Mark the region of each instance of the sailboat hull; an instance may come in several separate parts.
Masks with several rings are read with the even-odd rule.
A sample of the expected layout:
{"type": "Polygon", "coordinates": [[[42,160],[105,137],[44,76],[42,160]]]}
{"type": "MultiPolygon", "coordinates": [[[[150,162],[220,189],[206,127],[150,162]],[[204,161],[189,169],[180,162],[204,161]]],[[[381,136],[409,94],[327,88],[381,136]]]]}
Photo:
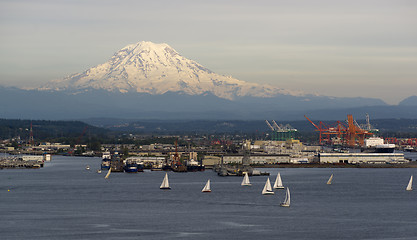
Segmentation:
{"type": "Polygon", "coordinates": [[[285,187],[274,187],[274,189],[285,189],[285,187]]]}
{"type": "Polygon", "coordinates": [[[201,192],[207,193],[211,192],[211,190],[204,190],[201,192]]]}
{"type": "Polygon", "coordinates": [[[172,188],[168,187],[160,187],[160,189],[165,190],[170,190],[172,188]]]}
{"type": "Polygon", "coordinates": [[[280,206],[283,207],[290,207],[290,205],[288,204],[281,203],[280,206]]]}
{"type": "Polygon", "coordinates": [[[269,192],[264,192],[261,194],[266,195],[274,195],[274,192],[271,192],[267,191],[269,192]]]}

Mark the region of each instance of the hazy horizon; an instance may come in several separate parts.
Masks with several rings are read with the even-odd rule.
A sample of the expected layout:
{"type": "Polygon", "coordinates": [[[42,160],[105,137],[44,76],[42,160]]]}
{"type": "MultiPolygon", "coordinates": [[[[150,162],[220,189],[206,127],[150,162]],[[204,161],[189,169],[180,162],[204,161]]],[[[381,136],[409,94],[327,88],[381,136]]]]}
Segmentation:
{"type": "Polygon", "coordinates": [[[260,4],[250,1],[213,1],[207,2],[185,1],[100,1],[94,0],[85,2],[71,1],[24,1],[0,1],[0,29],[2,33],[0,40],[0,85],[24,87],[32,87],[79,72],[107,61],[114,53],[126,45],[142,41],[151,41],[157,43],[167,43],[185,57],[193,60],[219,74],[230,75],[240,80],[273,85],[281,88],[338,97],[366,97],[379,98],[390,104],[396,104],[405,98],[417,94],[417,28],[417,2],[404,0],[398,1],[359,1],[337,2],[328,0],[314,1],[264,1],[260,4]]]}

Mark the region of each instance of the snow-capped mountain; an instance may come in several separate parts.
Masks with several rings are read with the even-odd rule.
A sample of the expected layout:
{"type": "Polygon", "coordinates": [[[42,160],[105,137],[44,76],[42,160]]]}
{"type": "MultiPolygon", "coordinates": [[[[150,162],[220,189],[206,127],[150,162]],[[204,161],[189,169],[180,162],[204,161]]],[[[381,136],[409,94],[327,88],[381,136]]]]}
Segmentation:
{"type": "Polygon", "coordinates": [[[90,89],[103,90],[125,93],[129,92],[148,93],[154,95],[163,94],[169,92],[175,92],[184,93],[190,95],[199,95],[209,93],[221,98],[232,100],[238,97],[260,97],[264,98],[273,97],[279,95],[299,95],[299,92],[292,92],[271,86],[245,82],[234,78],[217,74],[197,63],[182,56],[167,44],[158,44],[143,41],[136,44],[129,45],[116,52],[107,62],[91,68],[81,73],[74,74],[59,80],[53,80],[37,90],[41,90],[82,92],[90,89]]]}

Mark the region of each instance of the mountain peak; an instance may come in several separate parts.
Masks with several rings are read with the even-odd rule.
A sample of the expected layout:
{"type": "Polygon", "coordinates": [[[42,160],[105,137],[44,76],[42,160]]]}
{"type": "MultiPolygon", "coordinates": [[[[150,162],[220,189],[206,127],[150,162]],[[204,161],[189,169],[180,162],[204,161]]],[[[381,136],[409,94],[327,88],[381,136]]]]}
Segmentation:
{"type": "Polygon", "coordinates": [[[245,82],[234,78],[217,74],[197,63],[182,56],[166,43],[157,44],[152,42],[142,41],[135,44],[131,44],[126,46],[117,52],[106,62],[89,69],[81,73],[74,74],[59,80],[52,81],[41,87],[39,90],[70,91],[74,92],[87,91],[90,89],[103,89],[109,91],[149,93],[150,94],[163,94],[167,92],[178,92],[193,95],[199,95],[207,93],[211,93],[218,97],[231,100],[237,97],[249,96],[260,97],[272,97],[279,94],[291,95],[290,92],[271,86],[245,82]]]}
{"type": "Polygon", "coordinates": [[[135,44],[131,44],[126,46],[119,51],[119,52],[123,52],[125,51],[134,54],[148,53],[152,51],[160,54],[167,53],[172,56],[178,55],[178,53],[171,47],[167,44],[165,43],[161,43],[159,44],[148,41],[142,41],[135,44]]]}
{"type": "Polygon", "coordinates": [[[413,96],[408,97],[402,100],[399,104],[399,105],[406,106],[417,106],[417,95],[413,95],[413,96]]]}

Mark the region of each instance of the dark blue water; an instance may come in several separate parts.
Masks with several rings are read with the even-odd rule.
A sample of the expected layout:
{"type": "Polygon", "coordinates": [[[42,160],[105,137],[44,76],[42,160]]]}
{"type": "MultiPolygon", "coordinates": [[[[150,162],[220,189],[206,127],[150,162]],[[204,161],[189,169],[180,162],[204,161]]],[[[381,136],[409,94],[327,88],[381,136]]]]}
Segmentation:
{"type": "MultiPolygon", "coordinates": [[[[267,177],[251,177],[252,187],[240,187],[241,177],[219,177],[212,171],[193,173],[168,173],[172,190],[164,191],[159,188],[165,172],[147,172],[134,174],[112,173],[107,181],[104,177],[105,173],[98,174],[94,171],[99,168],[100,158],[56,157],[42,169],[28,169],[0,170],[0,239],[417,239],[417,191],[404,191],[411,174],[417,177],[417,169],[279,169],[284,185],[290,187],[292,204],[290,208],[279,207],[279,203],[284,199],[285,190],[278,190],[274,196],[264,196],[260,194],[267,177]],[[211,179],[212,193],[200,193],[207,179],[211,179]],[[333,185],[326,185],[326,181],[333,172],[334,176],[333,185]],[[91,171],[84,170],[87,164],[91,166],[91,171]]],[[[275,180],[278,169],[268,169],[271,173],[271,182],[275,180]]]]}

